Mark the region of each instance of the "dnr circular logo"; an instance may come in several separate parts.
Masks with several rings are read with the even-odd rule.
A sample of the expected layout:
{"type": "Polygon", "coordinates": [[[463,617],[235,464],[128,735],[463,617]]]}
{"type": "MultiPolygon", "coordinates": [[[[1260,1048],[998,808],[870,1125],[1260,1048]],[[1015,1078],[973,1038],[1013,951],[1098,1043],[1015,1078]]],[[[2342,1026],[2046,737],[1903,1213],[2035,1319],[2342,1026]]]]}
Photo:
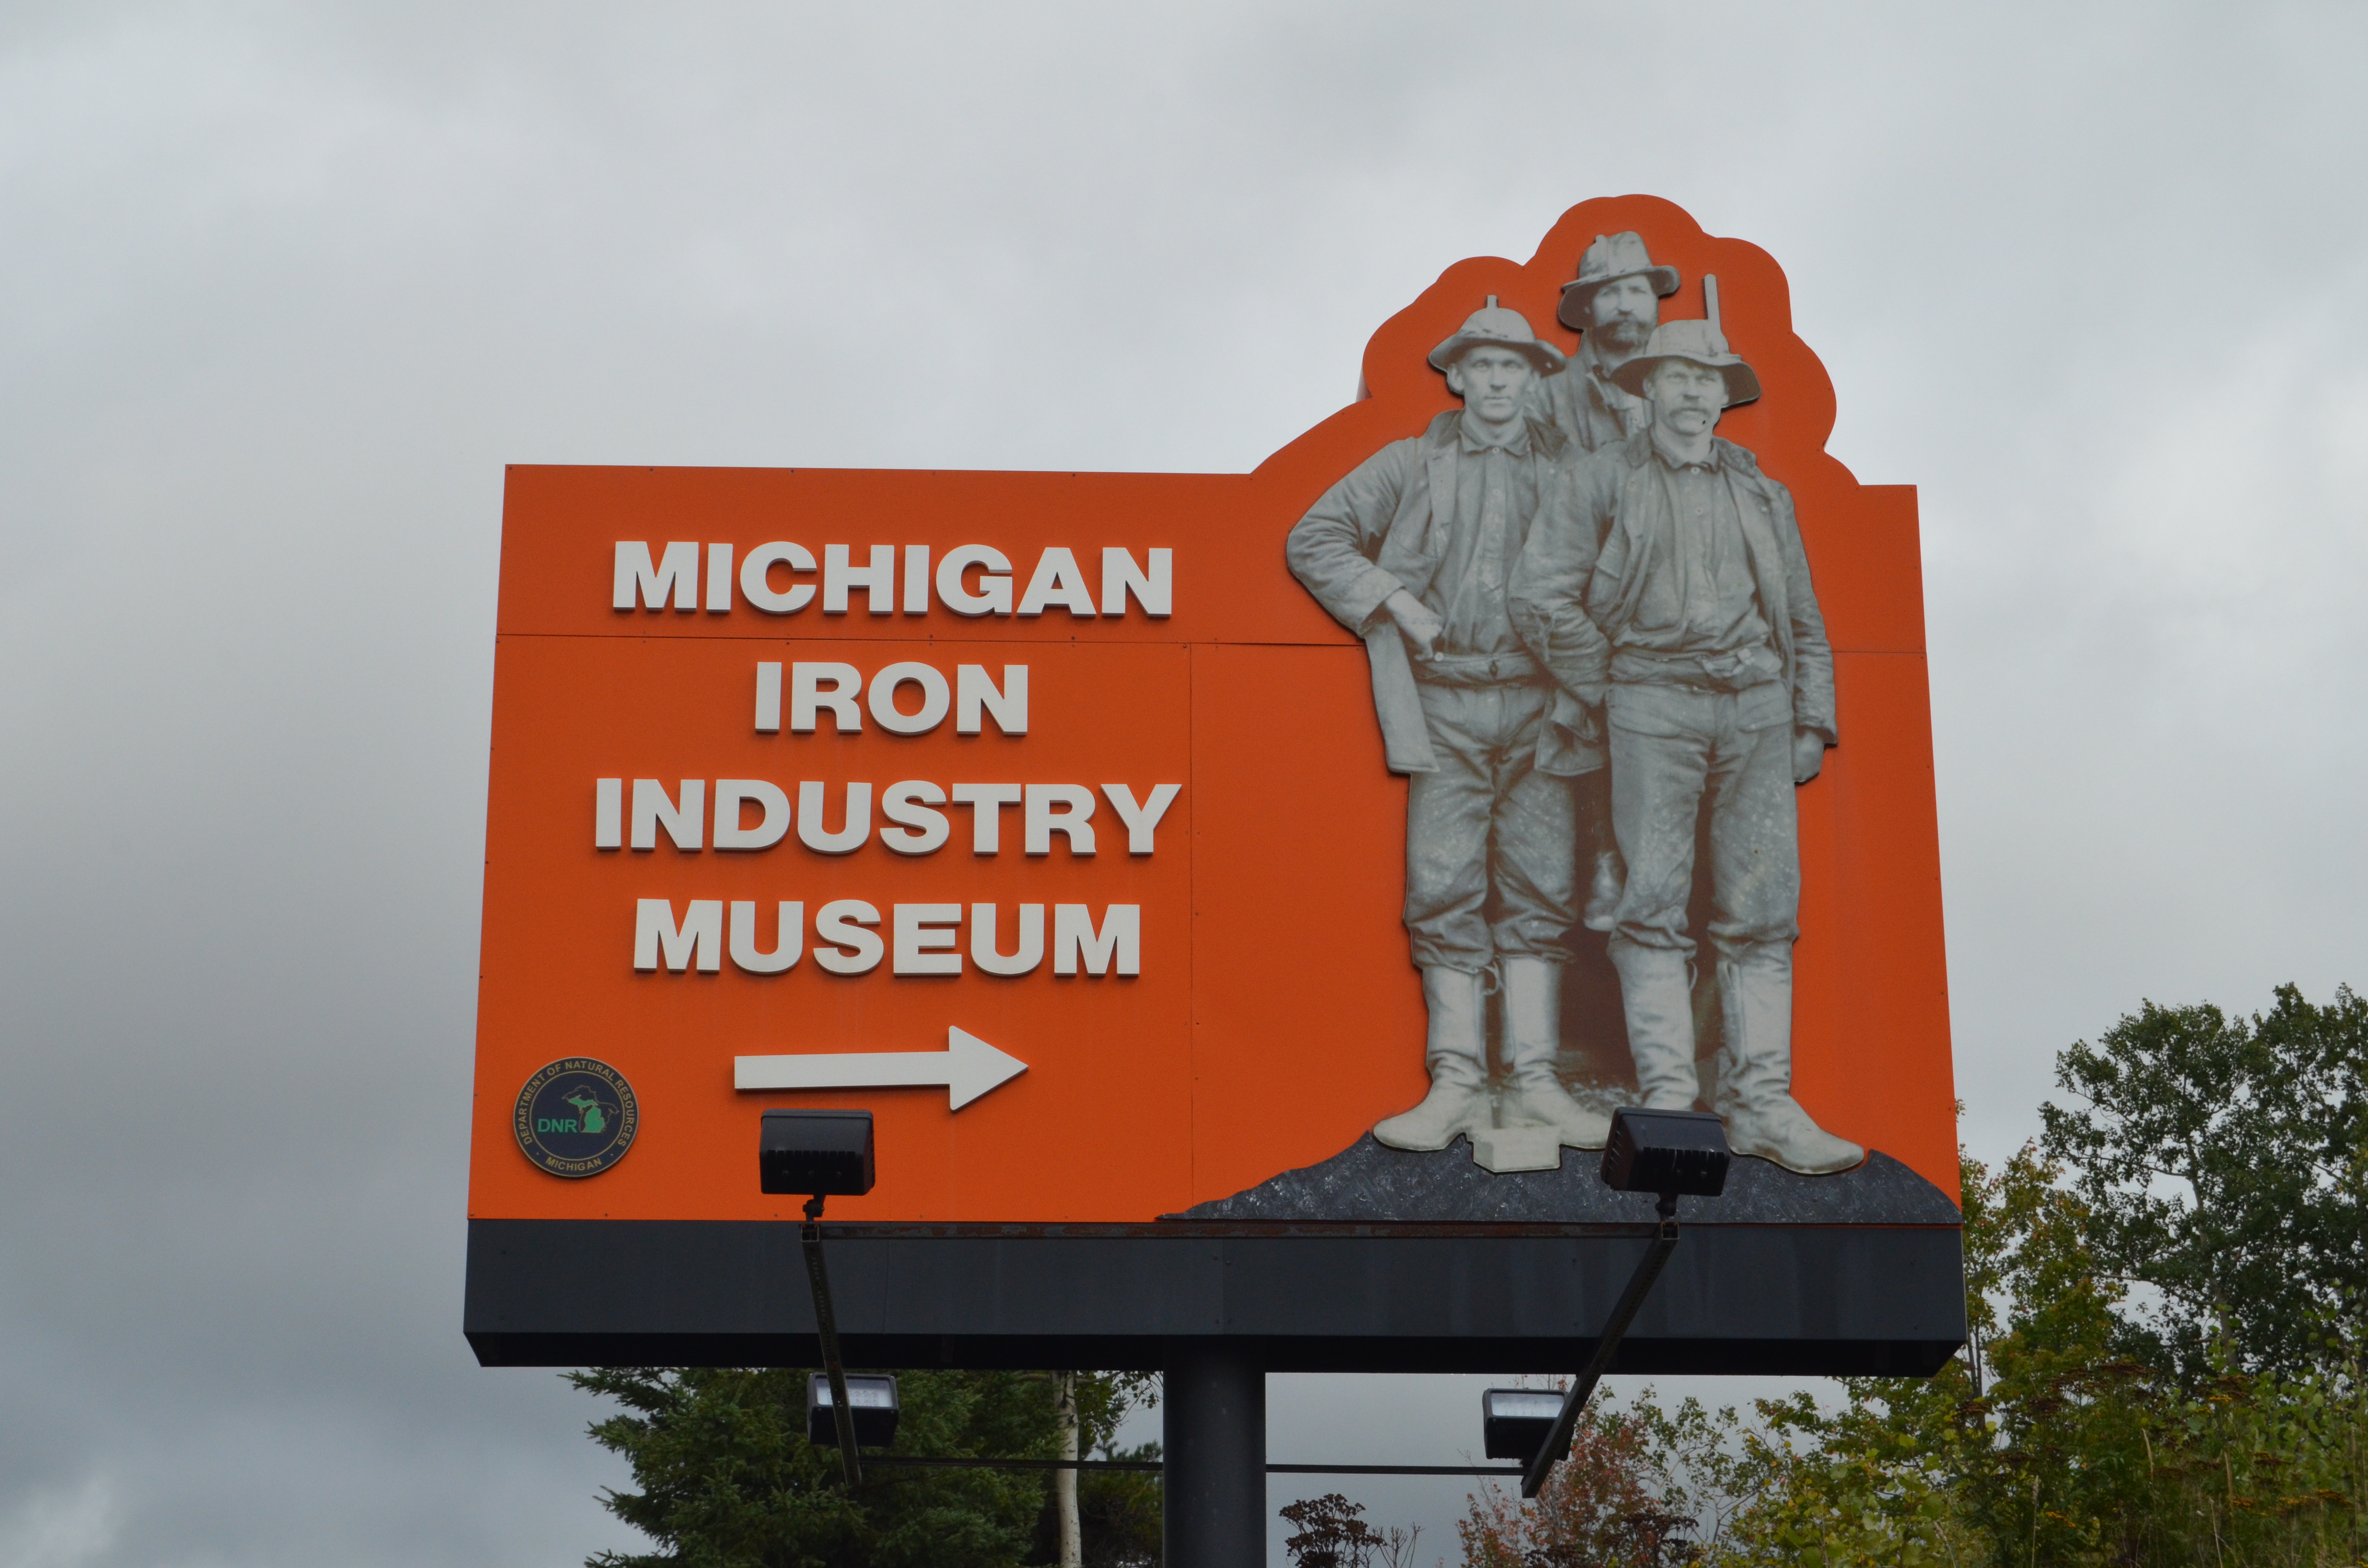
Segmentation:
{"type": "Polygon", "coordinates": [[[530,1161],[552,1175],[572,1179],[598,1175],[620,1160],[632,1145],[638,1125],[638,1103],[632,1087],[614,1067],[589,1058],[569,1058],[551,1062],[533,1074],[520,1090],[515,1106],[514,1132],[521,1150],[530,1161]]]}

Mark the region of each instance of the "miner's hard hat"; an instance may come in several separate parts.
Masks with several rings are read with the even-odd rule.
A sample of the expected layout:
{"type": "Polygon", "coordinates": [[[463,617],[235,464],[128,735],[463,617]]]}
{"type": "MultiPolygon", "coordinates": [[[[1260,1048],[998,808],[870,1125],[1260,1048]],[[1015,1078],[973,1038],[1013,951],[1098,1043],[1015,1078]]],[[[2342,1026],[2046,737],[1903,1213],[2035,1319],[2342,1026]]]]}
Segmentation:
{"type": "Polygon", "coordinates": [[[1566,360],[1559,349],[1539,339],[1521,312],[1497,304],[1497,296],[1489,295],[1484,307],[1469,315],[1460,330],[1433,349],[1427,359],[1433,368],[1444,371],[1469,351],[1479,347],[1510,347],[1530,358],[1541,376],[1561,372],[1566,360]]]}
{"type": "Polygon", "coordinates": [[[1642,397],[1646,381],[1663,359],[1678,359],[1720,371],[1727,386],[1726,406],[1752,402],[1762,394],[1756,374],[1741,358],[1731,351],[1720,327],[1704,319],[1663,323],[1655,328],[1643,353],[1611,371],[1609,378],[1622,389],[1642,397]]]}
{"type": "Polygon", "coordinates": [[[1598,235],[1582,256],[1577,279],[1564,285],[1557,315],[1562,324],[1575,330],[1585,330],[1591,325],[1590,302],[1598,288],[1622,278],[1638,276],[1648,278],[1656,294],[1664,298],[1676,292],[1681,279],[1676,267],[1654,265],[1639,234],[1632,231],[1611,235],[1598,235]]]}

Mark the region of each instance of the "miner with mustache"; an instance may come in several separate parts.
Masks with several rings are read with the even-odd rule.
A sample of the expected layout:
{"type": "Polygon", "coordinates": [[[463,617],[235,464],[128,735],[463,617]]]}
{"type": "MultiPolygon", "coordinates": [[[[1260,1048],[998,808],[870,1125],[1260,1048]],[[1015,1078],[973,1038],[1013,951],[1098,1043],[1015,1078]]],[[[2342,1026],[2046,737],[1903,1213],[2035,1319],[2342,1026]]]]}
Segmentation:
{"type": "Polygon", "coordinates": [[[1654,408],[1649,427],[1594,454],[1577,471],[1578,507],[1547,516],[1530,535],[1507,595],[1514,624],[1570,698],[1606,713],[1612,819],[1627,872],[1610,941],[1641,1095],[1649,1108],[1690,1110],[1704,1094],[1697,1062],[1692,980],[1700,949],[1689,921],[1699,837],[1706,837],[1713,894],[1707,931],[1723,1027],[1710,1108],[1724,1119],[1731,1149],[1812,1176],[1855,1167],[1866,1151],[1820,1127],[1792,1096],[1793,957],[1801,888],[1795,789],[1816,778],[1838,735],[1834,665],[1790,491],[1762,472],[1752,453],[1713,434],[1725,408],[1759,398],[1757,373],[1730,347],[1716,321],[1716,295],[1705,282],[1712,320],[1664,324],[1617,377],[1654,408]]]}
{"type": "Polygon", "coordinates": [[[1582,257],[1577,278],[1564,286],[1556,317],[1563,324],[1584,335],[1565,375],[1539,381],[1534,391],[1542,414],[1582,450],[1590,452],[1623,442],[1651,423],[1648,403],[1619,385],[1612,374],[1644,351],[1658,321],[1659,299],[1676,293],[1681,279],[1676,267],[1654,265],[1640,236],[1633,231],[1597,236],[1582,257]]]}

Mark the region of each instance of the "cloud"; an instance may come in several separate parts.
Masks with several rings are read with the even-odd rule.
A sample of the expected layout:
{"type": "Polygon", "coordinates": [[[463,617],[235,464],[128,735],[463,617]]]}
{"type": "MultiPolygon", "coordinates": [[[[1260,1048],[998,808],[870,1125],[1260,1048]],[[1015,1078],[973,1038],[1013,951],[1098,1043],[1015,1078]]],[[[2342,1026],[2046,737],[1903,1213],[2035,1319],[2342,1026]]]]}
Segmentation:
{"type": "Polygon", "coordinates": [[[0,1526],[0,1559],[22,1568],[74,1568],[98,1561],[115,1540],[117,1531],[113,1489],[101,1478],[93,1477],[70,1493],[37,1493],[28,1497],[0,1526]]]}
{"type": "MultiPolygon", "coordinates": [[[[509,460],[1243,471],[1348,399],[1367,334],[1455,259],[1527,253],[1560,210],[1585,197],[1650,189],[1775,254],[1841,396],[1834,449],[1866,479],[1921,487],[1960,1073],[1975,1144],[1995,1153],[2030,1131],[2054,1050],[2148,996],[2255,1007],[2285,978],[2323,997],[2359,953],[2362,485],[2368,475],[2363,338],[2362,104],[2349,77],[2368,23],[2354,8],[1415,6],[682,8],[508,5],[344,11],[158,5],[13,6],[0,25],[0,1047],[10,1120],[0,1148],[0,1374],[17,1418],[0,1438],[0,1557],[96,1564],[565,1561],[631,1539],[591,1502],[620,1472],[579,1435],[595,1407],[543,1374],[480,1371],[458,1335],[464,1148],[499,483],[509,460]]],[[[1468,1390],[1442,1382],[1394,1419],[1466,1431],[1468,1390]]]]}

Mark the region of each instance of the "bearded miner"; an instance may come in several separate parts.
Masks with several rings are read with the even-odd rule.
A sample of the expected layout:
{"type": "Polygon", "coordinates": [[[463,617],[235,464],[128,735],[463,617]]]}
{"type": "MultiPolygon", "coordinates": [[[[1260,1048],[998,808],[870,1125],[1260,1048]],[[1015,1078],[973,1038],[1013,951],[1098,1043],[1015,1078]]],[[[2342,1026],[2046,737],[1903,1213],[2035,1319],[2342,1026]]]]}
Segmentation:
{"type": "Polygon", "coordinates": [[[1574,699],[1606,704],[1613,826],[1627,874],[1608,949],[1620,976],[1630,1047],[1646,1106],[1691,1109],[1699,1096],[1687,915],[1700,812],[1707,801],[1713,907],[1710,928],[1723,1028],[1713,1101],[1734,1149],[1808,1175],[1840,1171],[1861,1162],[1863,1150],[1820,1129],[1791,1096],[1792,962],[1800,887],[1794,790],[1820,771],[1823,748],[1836,743],[1833,664],[1788,490],[1760,473],[1750,453],[1712,434],[1724,408],[1759,396],[1757,378],[1710,321],[1665,324],[1613,379],[1651,403],[1650,428],[1591,457],[1578,471],[1577,516],[1557,515],[1531,535],[1512,589],[1514,611],[1526,637],[1574,699]]]}
{"type": "Polygon", "coordinates": [[[1576,279],[1565,285],[1556,315],[1563,324],[1584,335],[1565,375],[1538,382],[1532,403],[1585,452],[1617,445],[1644,429],[1651,417],[1645,400],[1623,389],[1612,378],[1619,368],[1643,352],[1658,320],[1659,300],[1678,290],[1681,276],[1674,267],[1654,265],[1639,234],[1627,231],[1615,235],[1598,235],[1583,255],[1576,279]]]}
{"type": "Polygon", "coordinates": [[[1576,1102],[1555,1077],[1561,973],[1574,921],[1575,824],[1569,774],[1601,766],[1601,754],[1573,733],[1587,719],[1523,645],[1508,615],[1507,583],[1528,541],[1552,518],[1558,537],[1592,538],[1576,525],[1570,443],[1551,426],[1524,415],[1525,393],[1565,368],[1563,355],[1493,297],[1429,357],[1465,405],[1437,416],[1424,436],[1388,445],[1327,493],[1292,530],[1286,551],[1292,571],[1333,616],[1366,640],[1390,767],[1409,774],[1406,919],[1428,1009],[1429,1094],[1416,1108],[1376,1124],[1374,1137],[1397,1149],[1435,1150],[1491,1126],[1482,977],[1492,970],[1502,983],[1507,1123],[1550,1126],[1568,1146],[1601,1148],[1609,1120],[1576,1102]]]}

